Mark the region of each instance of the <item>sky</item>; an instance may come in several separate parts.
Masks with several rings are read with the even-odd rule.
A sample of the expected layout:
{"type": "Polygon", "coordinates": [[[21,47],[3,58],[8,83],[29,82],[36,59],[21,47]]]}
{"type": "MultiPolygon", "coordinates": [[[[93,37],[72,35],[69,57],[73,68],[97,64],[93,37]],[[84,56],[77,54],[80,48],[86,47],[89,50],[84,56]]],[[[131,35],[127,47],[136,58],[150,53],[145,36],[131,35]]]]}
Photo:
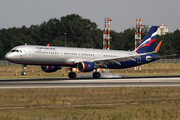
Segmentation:
{"type": "Polygon", "coordinates": [[[0,29],[7,28],[17,27],[21,27],[24,25],[29,28],[32,25],[39,25],[45,21],[47,22],[49,19],[54,18],[60,19],[61,17],[72,14],[76,14],[80,15],[83,19],[89,19],[97,24],[99,28],[103,30],[105,25],[104,26],[104,21],[105,17],[109,17],[113,20],[111,23],[111,30],[118,32],[122,32],[126,29],[133,27],[135,27],[136,23],[136,18],[142,18],[142,25],[148,25],[149,29],[153,24],[158,26],[162,24],[167,25],[169,32],[173,32],[177,29],[180,29],[180,0],[0,0],[0,29]]]}

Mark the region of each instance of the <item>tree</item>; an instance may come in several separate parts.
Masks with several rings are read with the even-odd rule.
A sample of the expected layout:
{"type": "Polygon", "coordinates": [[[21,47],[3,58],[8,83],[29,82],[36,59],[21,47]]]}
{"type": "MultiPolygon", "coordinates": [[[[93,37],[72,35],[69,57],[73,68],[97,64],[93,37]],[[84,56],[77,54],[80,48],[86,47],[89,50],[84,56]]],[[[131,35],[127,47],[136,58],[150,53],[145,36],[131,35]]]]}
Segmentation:
{"type": "MultiPolygon", "coordinates": [[[[55,46],[65,46],[65,40],[67,35],[67,46],[70,47],[93,48],[95,48],[102,49],[103,41],[102,43],[103,37],[103,32],[102,30],[97,28],[97,24],[93,22],[92,23],[89,19],[85,19],[80,16],[76,14],[69,14],[71,15],[64,16],[59,19],[53,18],[50,19],[46,22],[45,20],[42,24],[38,25],[31,25],[28,29],[25,25],[20,28],[14,28],[16,27],[5,29],[0,29],[0,59],[3,59],[5,54],[13,48],[13,47],[27,43],[27,44],[36,45],[36,44],[41,45],[45,45],[49,44],[55,46]],[[66,37],[65,35],[66,32],[66,37]]],[[[111,30],[111,36],[112,38],[110,44],[110,49],[119,50],[134,50],[134,43],[135,37],[134,32],[135,34],[135,28],[132,27],[127,29],[122,32],[118,32],[111,30]]],[[[172,33],[167,33],[166,35],[158,36],[155,45],[157,45],[161,39],[163,42],[159,52],[157,54],[163,55],[172,54],[179,54],[175,57],[180,58],[180,30],[177,29],[177,30],[172,33]]],[[[147,25],[143,25],[141,33],[142,33],[142,40],[144,36],[145,36],[149,29],[147,25]]]]}

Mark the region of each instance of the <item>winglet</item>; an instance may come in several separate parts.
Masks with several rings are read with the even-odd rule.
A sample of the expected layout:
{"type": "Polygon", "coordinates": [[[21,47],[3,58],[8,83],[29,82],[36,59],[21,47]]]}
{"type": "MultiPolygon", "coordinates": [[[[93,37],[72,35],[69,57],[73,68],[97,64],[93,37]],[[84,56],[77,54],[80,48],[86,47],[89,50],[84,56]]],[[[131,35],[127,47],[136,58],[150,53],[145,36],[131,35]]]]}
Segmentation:
{"type": "Polygon", "coordinates": [[[49,46],[50,46],[50,44],[46,45],[49,46]]]}
{"type": "Polygon", "coordinates": [[[154,50],[158,52],[162,43],[162,39],[156,48],[156,49],[154,50]]]}

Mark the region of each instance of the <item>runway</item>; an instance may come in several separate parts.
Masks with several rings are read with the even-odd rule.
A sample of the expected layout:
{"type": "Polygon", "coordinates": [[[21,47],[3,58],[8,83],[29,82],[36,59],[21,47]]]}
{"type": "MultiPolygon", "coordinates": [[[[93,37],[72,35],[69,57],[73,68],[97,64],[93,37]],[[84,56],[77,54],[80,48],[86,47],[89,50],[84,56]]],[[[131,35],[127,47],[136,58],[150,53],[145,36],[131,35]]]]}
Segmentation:
{"type": "Polygon", "coordinates": [[[0,80],[0,89],[13,89],[32,88],[91,88],[110,87],[180,87],[180,76],[149,76],[145,77],[142,76],[138,77],[132,77],[112,78],[97,79],[87,78],[72,79],[66,78],[53,78],[33,79],[14,79],[0,80]]]}

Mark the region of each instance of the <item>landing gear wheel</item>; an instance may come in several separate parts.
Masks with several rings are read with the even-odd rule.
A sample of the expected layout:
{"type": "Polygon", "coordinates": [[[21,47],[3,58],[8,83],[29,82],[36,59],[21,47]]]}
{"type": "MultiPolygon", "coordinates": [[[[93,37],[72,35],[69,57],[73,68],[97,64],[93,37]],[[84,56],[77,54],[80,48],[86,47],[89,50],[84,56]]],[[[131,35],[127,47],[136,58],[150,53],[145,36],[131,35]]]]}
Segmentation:
{"type": "Polygon", "coordinates": [[[98,72],[94,72],[93,74],[93,78],[100,78],[101,76],[102,75],[98,72]]]}
{"type": "Polygon", "coordinates": [[[23,71],[22,70],[21,75],[25,75],[26,73],[27,72],[23,71]]]}
{"type": "Polygon", "coordinates": [[[23,64],[22,67],[23,65],[23,72],[22,70],[21,75],[25,75],[26,74],[25,69],[26,71],[26,66],[28,66],[23,64]]]}
{"type": "Polygon", "coordinates": [[[74,72],[70,72],[68,75],[69,78],[76,78],[76,73],[74,72]]]}

